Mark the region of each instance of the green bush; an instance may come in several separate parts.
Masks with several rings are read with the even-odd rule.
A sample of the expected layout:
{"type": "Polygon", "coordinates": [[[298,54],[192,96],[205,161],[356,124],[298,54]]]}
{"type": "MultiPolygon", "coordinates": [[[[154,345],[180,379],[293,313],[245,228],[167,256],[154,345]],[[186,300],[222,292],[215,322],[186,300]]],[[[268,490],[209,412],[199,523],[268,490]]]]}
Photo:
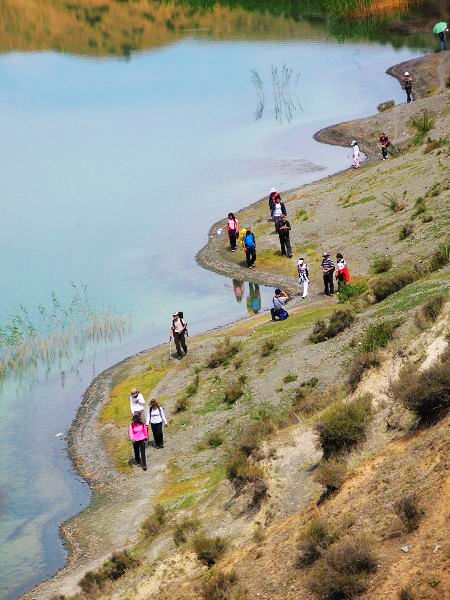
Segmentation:
{"type": "Polygon", "coordinates": [[[317,561],[323,554],[327,548],[337,540],[337,533],[323,518],[316,518],[310,522],[306,529],[302,533],[298,549],[298,555],[295,564],[298,568],[303,568],[311,565],[317,561]]]}
{"type": "Polygon", "coordinates": [[[312,332],[309,337],[310,341],[314,343],[318,343],[334,337],[352,325],[355,319],[355,318],[351,310],[344,308],[339,308],[330,316],[328,324],[321,320],[319,320],[314,324],[312,332]]]}
{"type": "Polygon", "coordinates": [[[416,367],[407,368],[402,371],[398,380],[390,385],[390,394],[406,408],[415,414],[420,425],[429,425],[439,420],[448,412],[450,405],[450,350],[448,346],[441,359],[423,371],[418,371],[416,367]]]}
{"type": "Polygon", "coordinates": [[[399,240],[401,241],[411,236],[414,230],[414,225],[413,223],[409,223],[402,226],[399,233],[399,240]]]}
{"type": "Polygon", "coordinates": [[[166,522],[167,517],[165,508],[161,504],[155,505],[153,514],[145,519],[141,526],[142,531],[145,537],[149,539],[152,539],[158,535],[162,529],[166,522]]]}
{"type": "Polygon", "coordinates": [[[321,463],[315,472],[314,477],[314,481],[326,488],[326,492],[329,494],[337,490],[341,487],[345,480],[347,472],[347,468],[344,463],[336,461],[326,461],[321,463]]]}
{"type": "Polygon", "coordinates": [[[238,381],[228,385],[225,391],[224,398],[224,402],[230,406],[234,404],[244,393],[244,389],[242,383],[238,381]]]}
{"type": "Polygon", "coordinates": [[[270,355],[275,349],[275,343],[273,340],[267,339],[263,341],[261,348],[261,356],[266,357],[270,355]]]}
{"type": "Polygon", "coordinates": [[[450,245],[448,244],[446,245],[441,245],[436,251],[433,255],[430,262],[430,270],[435,271],[439,269],[448,265],[450,258],[450,245]]]}
{"type": "Polygon", "coordinates": [[[372,291],[377,302],[382,301],[390,295],[398,291],[407,285],[417,280],[418,274],[411,270],[404,270],[387,276],[378,278],[372,282],[372,291]]]}
{"type": "Polygon", "coordinates": [[[207,362],[207,367],[212,369],[220,366],[224,366],[228,365],[231,359],[239,352],[240,348],[240,342],[232,342],[228,336],[225,340],[216,344],[216,348],[210,356],[207,362]]]}
{"type": "Polygon", "coordinates": [[[351,402],[338,401],[325,409],[315,427],[325,459],[337,453],[348,450],[358,443],[364,440],[366,436],[366,431],[372,415],[371,399],[367,396],[361,396],[351,402]]]}
{"type": "Polygon", "coordinates": [[[283,377],[283,383],[287,384],[295,381],[298,379],[298,375],[293,373],[289,373],[283,377]]]}
{"type": "Polygon", "coordinates": [[[127,550],[113,554],[110,559],[103,564],[100,568],[95,571],[88,571],[80,581],[79,584],[84,593],[90,595],[94,594],[100,590],[110,581],[114,581],[120,578],[128,571],[138,566],[141,563],[136,559],[131,557],[127,550]]]}
{"type": "Polygon", "coordinates": [[[344,303],[351,299],[351,298],[359,296],[364,293],[367,289],[367,285],[365,282],[363,283],[350,284],[348,283],[340,288],[342,289],[338,292],[339,302],[344,303]]]}
{"type": "Polygon", "coordinates": [[[360,350],[364,353],[373,353],[379,349],[385,348],[389,342],[393,339],[394,331],[400,326],[400,322],[396,319],[391,321],[383,321],[369,325],[360,344],[360,350]]]}
{"type": "Polygon", "coordinates": [[[422,144],[426,138],[428,134],[434,127],[436,121],[436,117],[434,113],[424,110],[420,116],[413,116],[408,122],[408,127],[415,133],[414,138],[414,143],[417,145],[422,144]]]}
{"type": "Polygon", "coordinates": [[[390,210],[395,213],[404,210],[406,207],[406,190],[403,194],[403,199],[399,200],[396,194],[387,192],[383,194],[384,198],[387,200],[387,205],[390,210]]]}
{"type": "Polygon", "coordinates": [[[415,209],[414,216],[417,216],[426,212],[426,202],[425,198],[421,197],[418,197],[415,201],[415,209]]]}
{"type": "Polygon", "coordinates": [[[362,537],[356,538],[348,538],[331,546],[326,552],[319,564],[313,569],[309,583],[311,589],[320,599],[339,600],[350,599],[364,591],[367,587],[368,575],[377,570],[377,560],[370,544],[362,537]]]}
{"type": "Polygon", "coordinates": [[[352,361],[349,374],[348,381],[351,390],[355,391],[359,384],[365,372],[370,369],[380,366],[381,362],[379,353],[375,352],[363,352],[355,356],[352,361]]]}
{"type": "Polygon", "coordinates": [[[397,515],[402,522],[407,532],[411,532],[417,529],[423,514],[423,512],[420,507],[418,497],[415,493],[410,493],[396,500],[393,506],[395,514],[397,515]]]}
{"type": "Polygon", "coordinates": [[[188,538],[199,529],[200,525],[199,520],[195,517],[185,517],[175,527],[173,536],[174,542],[177,546],[181,545],[187,542],[188,538]]]}
{"type": "Polygon", "coordinates": [[[224,438],[223,434],[219,431],[212,431],[207,434],[206,439],[206,444],[211,448],[216,448],[220,447],[223,443],[224,442],[224,438]]]}
{"type": "Polygon", "coordinates": [[[202,533],[198,533],[194,538],[192,544],[198,559],[203,563],[209,567],[213,566],[225,552],[227,548],[227,543],[225,539],[219,536],[209,537],[202,533]]]}
{"type": "Polygon", "coordinates": [[[376,274],[380,274],[388,271],[392,267],[393,263],[392,257],[388,256],[382,256],[384,257],[379,257],[375,259],[372,263],[371,268],[372,272],[376,274]]]}

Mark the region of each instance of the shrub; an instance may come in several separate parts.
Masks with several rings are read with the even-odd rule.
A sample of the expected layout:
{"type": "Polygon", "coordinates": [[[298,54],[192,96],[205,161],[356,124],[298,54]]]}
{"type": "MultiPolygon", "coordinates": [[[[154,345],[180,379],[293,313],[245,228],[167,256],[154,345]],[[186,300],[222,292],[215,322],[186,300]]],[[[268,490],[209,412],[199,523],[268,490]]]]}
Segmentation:
{"type": "Polygon", "coordinates": [[[416,280],[417,274],[411,270],[404,270],[388,276],[377,278],[372,284],[372,290],[376,301],[379,302],[416,280]]]}
{"type": "Polygon", "coordinates": [[[340,303],[346,303],[350,298],[359,296],[367,290],[367,285],[364,281],[364,283],[349,284],[349,283],[341,287],[341,289],[338,293],[340,303]]]}
{"type": "Polygon", "coordinates": [[[141,527],[145,537],[151,539],[158,535],[162,529],[166,522],[166,512],[165,508],[161,504],[155,505],[153,514],[146,518],[142,524],[141,527]]]}
{"type": "Polygon", "coordinates": [[[371,399],[367,396],[362,396],[351,402],[338,401],[327,408],[322,414],[320,419],[315,427],[324,456],[326,459],[337,453],[348,450],[353,446],[365,439],[367,428],[372,415],[371,399]]]}
{"type": "Polygon", "coordinates": [[[447,146],[449,143],[449,138],[447,137],[440,137],[436,139],[427,138],[427,143],[424,149],[424,153],[429,153],[443,146],[447,146]]]}
{"type": "Polygon", "coordinates": [[[435,271],[447,265],[450,259],[450,245],[448,244],[446,245],[441,245],[436,251],[433,255],[431,259],[430,266],[431,271],[435,271]]]}
{"type": "Polygon", "coordinates": [[[399,591],[397,595],[398,600],[417,600],[417,596],[416,595],[410,586],[409,585],[405,587],[404,587],[400,590],[399,591]]]}
{"type": "Polygon", "coordinates": [[[186,387],[185,391],[186,397],[190,397],[196,394],[198,390],[200,381],[199,373],[196,373],[191,383],[186,387]]]}
{"type": "Polygon", "coordinates": [[[388,320],[369,325],[361,342],[360,348],[363,353],[372,353],[379,349],[386,347],[389,342],[393,339],[393,334],[400,324],[398,320],[387,321],[388,320]]]}
{"type": "Polygon", "coordinates": [[[247,456],[249,456],[254,451],[258,449],[263,439],[275,431],[275,425],[273,421],[269,419],[261,419],[245,426],[242,430],[239,439],[239,450],[247,456]]]}
{"type": "Polygon", "coordinates": [[[429,214],[425,214],[422,218],[422,222],[424,223],[428,223],[433,221],[433,216],[429,214]]]}
{"type": "Polygon", "coordinates": [[[399,233],[399,240],[401,241],[411,236],[414,230],[414,225],[413,223],[409,223],[402,226],[399,233]]]}
{"type": "Polygon", "coordinates": [[[181,545],[187,542],[189,536],[196,532],[201,524],[198,519],[194,517],[186,517],[176,525],[173,536],[174,542],[177,546],[181,545]]]}
{"type": "Polygon", "coordinates": [[[206,437],[206,444],[211,448],[215,448],[219,447],[223,444],[224,440],[224,437],[222,433],[218,431],[213,431],[209,433],[208,433],[206,437]]]}
{"type": "Polygon", "coordinates": [[[110,559],[103,564],[100,568],[95,571],[88,571],[80,581],[79,584],[82,590],[86,594],[93,594],[104,587],[108,581],[114,581],[120,578],[128,571],[136,567],[140,564],[138,560],[130,556],[127,550],[113,554],[110,559]]]}
{"type": "Polygon", "coordinates": [[[263,343],[261,347],[261,356],[266,357],[268,356],[274,351],[275,347],[275,342],[272,340],[268,339],[263,341],[263,343]]]}
{"type": "Polygon", "coordinates": [[[314,324],[312,332],[309,337],[310,341],[314,343],[318,343],[334,337],[347,328],[354,322],[355,318],[352,312],[348,309],[341,308],[336,310],[330,317],[328,324],[321,320],[318,321],[314,324]]]}
{"type": "Polygon", "coordinates": [[[298,375],[293,373],[289,373],[283,377],[283,383],[287,384],[295,381],[298,379],[298,375]]]}
{"type": "Polygon", "coordinates": [[[328,549],[320,563],[314,569],[309,584],[311,589],[319,598],[328,599],[349,599],[362,592],[367,588],[367,576],[377,569],[377,561],[371,546],[364,537],[349,538],[333,545],[328,549]]]}
{"type": "Polygon", "coordinates": [[[216,368],[222,365],[224,366],[228,365],[231,359],[239,352],[240,348],[240,344],[237,342],[232,342],[228,336],[224,341],[217,343],[214,352],[210,356],[207,363],[208,368],[216,368]]]}
{"type": "Polygon", "coordinates": [[[420,508],[418,498],[415,493],[411,493],[400,498],[394,502],[393,508],[395,513],[401,520],[407,532],[411,532],[417,529],[423,513],[420,508]]]}
{"type": "Polygon", "coordinates": [[[183,395],[183,396],[178,397],[175,403],[174,409],[175,413],[183,412],[183,411],[187,410],[189,402],[187,397],[183,395]]]}
{"type": "Polygon", "coordinates": [[[209,537],[202,533],[198,533],[193,540],[193,548],[199,560],[209,567],[215,564],[224,553],[227,547],[227,543],[225,539],[219,536],[209,537]]]}
{"type": "Polygon", "coordinates": [[[244,391],[243,384],[239,381],[233,383],[228,385],[225,391],[224,398],[224,402],[231,406],[243,395],[244,391]]]}
{"type": "Polygon", "coordinates": [[[414,143],[418,145],[422,143],[425,139],[428,134],[433,128],[435,124],[436,118],[435,114],[426,110],[423,110],[420,116],[413,116],[408,122],[408,126],[415,134],[414,139],[414,143]]]}
{"type": "Polygon", "coordinates": [[[404,406],[415,414],[420,424],[427,425],[434,423],[445,415],[449,409],[450,403],[450,352],[448,347],[440,360],[425,370],[419,372],[416,367],[411,367],[402,371],[397,381],[390,386],[390,394],[404,406]]]}
{"type": "Polygon", "coordinates": [[[371,266],[371,270],[376,274],[387,272],[393,265],[393,261],[392,257],[388,256],[382,256],[384,257],[379,257],[374,260],[371,266]]]}
{"type": "Polygon", "coordinates": [[[255,476],[251,481],[253,488],[253,493],[252,498],[250,504],[250,508],[255,509],[259,509],[264,500],[267,498],[268,490],[268,485],[264,478],[259,476],[255,476]]]}
{"type": "Polygon", "coordinates": [[[327,323],[323,320],[318,320],[314,323],[312,332],[309,337],[309,340],[314,343],[319,343],[324,341],[328,339],[327,334],[328,328],[327,323]]]}
{"type": "Polygon", "coordinates": [[[384,193],[383,196],[387,201],[387,205],[389,209],[393,212],[399,212],[405,209],[406,205],[406,192],[403,193],[403,197],[400,201],[395,193],[384,193]]]}
{"type": "Polygon", "coordinates": [[[422,306],[418,312],[417,316],[419,317],[418,322],[422,324],[422,321],[433,323],[439,316],[446,302],[447,298],[445,294],[438,294],[429,300],[422,306]]]}
{"type": "Polygon", "coordinates": [[[336,461],[327,461],[321,463],[314,474],[314,481],[326,488],[327,495],[339,489],[345,481],[347,471],[347,467],[344,463],[336,461]]]}
{"type": "Polygon", "coordinates": [[[335,542],[337,538],[337,534],[335,530],[329,526],[324,519],[318,518],[311,521],[302,534],[298,549],[299,551],[295,564],[299,568],[303,568],[311,565],[318,560],[329,546],[335,542]]]}
{"type": "Polygon", "coordinates": [[[378,112],[383,112],[392,108],[395,106],[395,102],[394,100],[390,100],[379,104],[377,108],[378,112]]]}
{"type": "Polygon", "coordinates": [[[364,352],[357,355],[353,358],[348,379],[348,383],[352,391],[356,390],[365,372],[372,368],[380,366],[381,362],[379,354],[376,352],[364,352]]]}
{"type": "Polygon", "coordinates": [[[426,202],[425,198],[421,197],[418,197],[415,201],[415,209],[414,216],[417,216],[421,214],[426,212],[426,202]]]}
{"type": "Polygon", "coordinates": [[[203,598],[206,600],[243,600],[246,594],[239,584],[237,576],[233,570],[231,573],[218,572],[214,574],[203,583],[203,598]]]}

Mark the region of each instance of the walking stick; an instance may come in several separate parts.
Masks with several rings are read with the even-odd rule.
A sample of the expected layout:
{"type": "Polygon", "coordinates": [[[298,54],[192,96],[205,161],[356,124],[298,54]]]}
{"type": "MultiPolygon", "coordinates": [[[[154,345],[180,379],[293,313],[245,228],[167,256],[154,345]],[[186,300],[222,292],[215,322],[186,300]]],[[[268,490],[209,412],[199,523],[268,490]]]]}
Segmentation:
{"type": "Polygon", "coordinates": [[[171,349],[172,347],[172,339],[170,336],[169,341],[169,360],[171,359],[172,353],[171,349]]]}

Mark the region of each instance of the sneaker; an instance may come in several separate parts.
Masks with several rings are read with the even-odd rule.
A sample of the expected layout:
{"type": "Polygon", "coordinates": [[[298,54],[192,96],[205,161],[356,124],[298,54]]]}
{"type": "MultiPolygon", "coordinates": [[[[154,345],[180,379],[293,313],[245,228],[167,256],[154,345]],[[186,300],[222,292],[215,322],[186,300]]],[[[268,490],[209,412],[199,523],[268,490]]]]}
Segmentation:
{"type": "Polygon", "coordinates": [[[236,249],[233,249],[230,251],[235,252],[236,249]]]}
{"type": "Polygon", "coordinates": [[[142,467],[143,471],[146,471],[147,469],[147,467],[142,467]]]}

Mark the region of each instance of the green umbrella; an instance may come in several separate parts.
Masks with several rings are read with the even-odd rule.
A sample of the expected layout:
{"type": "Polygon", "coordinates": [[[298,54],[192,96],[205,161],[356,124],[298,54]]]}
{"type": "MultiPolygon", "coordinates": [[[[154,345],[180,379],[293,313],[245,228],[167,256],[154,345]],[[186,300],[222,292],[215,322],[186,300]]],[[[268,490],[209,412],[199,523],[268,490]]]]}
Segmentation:
{"type": "Polygon", "coordinates": [[[447,28],[447,23],[443,22],[438,22],[433,28],[433,33],[438,34],[446,30],[447,28]]]}

